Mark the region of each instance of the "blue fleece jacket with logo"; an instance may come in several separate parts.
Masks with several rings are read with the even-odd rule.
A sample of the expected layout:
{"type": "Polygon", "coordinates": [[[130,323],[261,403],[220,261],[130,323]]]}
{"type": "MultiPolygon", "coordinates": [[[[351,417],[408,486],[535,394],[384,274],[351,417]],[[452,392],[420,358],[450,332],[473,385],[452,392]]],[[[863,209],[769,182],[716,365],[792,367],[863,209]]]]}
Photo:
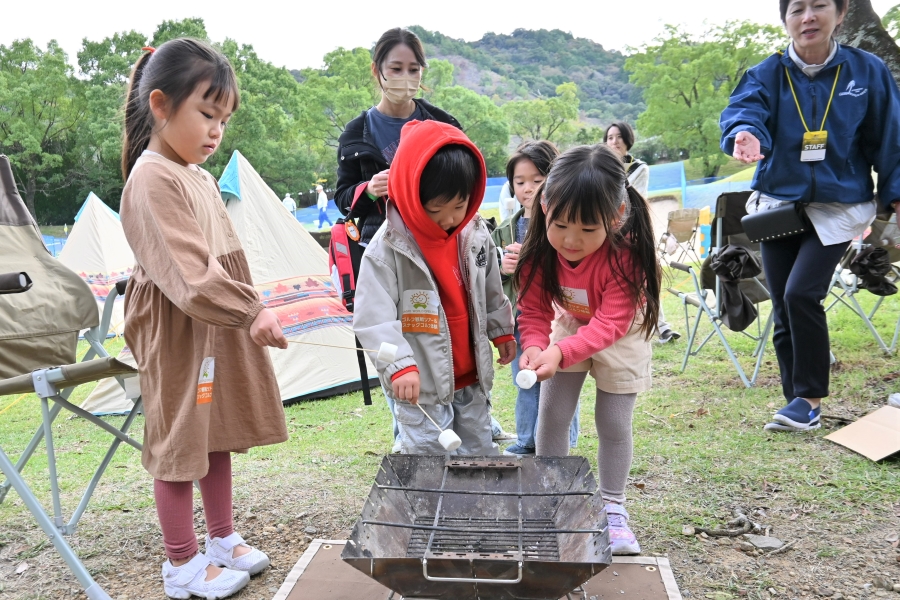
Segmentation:
{"type": "Polygon", "coordinates": [[[813,80],[806,76],[785,53],[775,54],[747,71],[731,96],[729,104],[720,117],[722,151],[733,155],[735,136],[742,131],[747,131],[760,139],[762,159],[752,182],[752,188],[782,201],[859,203],[869,201],[875,196],[871,167],[878,173],[878,202],[885,208],[900,198],[900,93],[890,72],[881,59],[867,52],[852,47],[840,46],[833,60],[813,80]],[[784,69],[788,69],[806,123],[813,132],[820,129],[839,65],[840,70],[832,104],[824,125],[828,133],[826,158],[819,162],[801,162],[800,157],[804,128],[784,69]]]}

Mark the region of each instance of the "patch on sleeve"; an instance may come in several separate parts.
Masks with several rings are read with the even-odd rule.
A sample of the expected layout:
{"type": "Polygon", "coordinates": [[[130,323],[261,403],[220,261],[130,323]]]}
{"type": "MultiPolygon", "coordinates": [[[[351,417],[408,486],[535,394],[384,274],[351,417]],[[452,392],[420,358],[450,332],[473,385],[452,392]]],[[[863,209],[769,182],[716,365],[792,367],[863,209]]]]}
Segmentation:
{"type": "Polygon", "coordinates": [[[437,293],[431,290],[420,290],[415,289],[403,291],[401,324],[404,333],[419,333],[440,334],[439,299],[437,293]]]}
{"type": "Polygon", "coordinates": [[[198,380],[197,397],[197,405],[211,403],[213,398],[213,388],[215,361],[215,357],[207,357],[202,361],[198,380]]]}

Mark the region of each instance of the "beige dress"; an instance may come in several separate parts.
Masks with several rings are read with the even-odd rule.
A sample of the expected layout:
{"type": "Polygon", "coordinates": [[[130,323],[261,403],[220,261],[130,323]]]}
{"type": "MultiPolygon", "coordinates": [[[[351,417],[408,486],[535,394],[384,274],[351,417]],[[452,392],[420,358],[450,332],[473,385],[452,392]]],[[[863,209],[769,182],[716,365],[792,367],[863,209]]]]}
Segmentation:
{"type": "Polygon", "coordinates": [[[145,416],[143,465],[154,478],[169,481],[188,481],[202,478],[208,472],[208,452],[245,450],[251,447],[277,443],[287,440],[283,407],[268,350],[253,343],[248,330],[263,307],[253,286],[249,266],[213,176],[198,168],[184,167],[153,153],[145,153],[137,162],[124,188],[121,205],[121,222],[137,261],[126,292],[125,338],[134,355],[140,374],[145,416]]]}

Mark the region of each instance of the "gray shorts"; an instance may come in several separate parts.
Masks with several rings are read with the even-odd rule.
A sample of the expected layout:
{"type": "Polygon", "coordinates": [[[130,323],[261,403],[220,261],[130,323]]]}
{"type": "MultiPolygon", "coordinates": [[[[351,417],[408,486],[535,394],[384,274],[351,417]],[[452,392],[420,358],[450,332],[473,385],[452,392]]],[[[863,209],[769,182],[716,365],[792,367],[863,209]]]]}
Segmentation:
{"type": "MultiPolygon", "coordinates": [[[[452,403],[445,405],[437,404],[421,405],[442,429],[452,429],[462,440],[461,446],[451,454],[461,456],[475,456],[498,455],[498,449],[493,445],[490,414],[486,396],[482,393],[481,386],[477,383],[456,391],[452,403]]],[[[418,407],[404,401],[397,401],[395,407],[397,420],[402,424],[400,435],[402,452],[406,454],[436,455],[447,454],[438,440],[440,432],[427,418],[418,407]]]]}

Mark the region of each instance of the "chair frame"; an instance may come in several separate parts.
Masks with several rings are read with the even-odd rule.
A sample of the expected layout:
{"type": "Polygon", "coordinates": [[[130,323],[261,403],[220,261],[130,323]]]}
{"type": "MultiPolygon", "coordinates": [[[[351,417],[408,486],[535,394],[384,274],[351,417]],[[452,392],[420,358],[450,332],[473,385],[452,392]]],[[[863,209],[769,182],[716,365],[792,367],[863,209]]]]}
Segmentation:
{"type": "MultiPolygon", "coordinates": [[[[669,260],[670,256],[666,251],[665,246],[668,236],[674,237],[674,234],[670,233],[671,219],[667,217],[667,227],[658,244],[660,253],[661,261],[668,265],[673,262],[684,263],[686,259],[692,259],[692,262],[702,263],[702,259],[700,256],[701,247],[700,249],[694,247],[694,241],[699,233],[700,227],[700,214],[699,211],[692,227],[692,233],[690,239],[685,242],[680,242],[676,241],[680,251],[675,261],[669,260]]],[[[677,211],[670,211],[670,214],[677,211]]]]}
{"type": "MultiPolygon", "coordinates": [[[[42,529],[78,580],[90,600],[111,600],[109,596],[92,577],[64,537],[73,534],[100,480],[122,442],[142,451],[142,444],[129,436],[128,432],[143,403],[138,391],[132,400],[134,405],[119,429],[67,400],[75,387],[65,388],[66,379],[62,367],[34,370],[31,375],[35,390],[41,401],[42,423],[14,465],[0,445],[0,469],[8,478],[0,487],[0,504],[4,500],[10,488],[14,488],[42,529]],[[64,520],[60,498],[52,425],[63,408],[91,422],[113,435],[114,439],[88,485],[77,507],[68,521],[64,520]],[[53,511],[52,519],[20,473],[43,440],[46,445],[53,511]]],[[[114,300],[120,293],[115,285],[107,296],[100,324],[88,330],[84,336],[90,347],[82,362],[88,361],[96,357],[110,358],[103,345],[110,324],[114,300]]],[[[116,375],[119,384],[129,392],[135,393],[125,381],[132,377],[116,375]]]]}
{"type": "MultiPolygon", "coordinates": [[[[886,343],[873,324],[872,320],[884,301],[885,297],[879,297],[871,311],[866,312],[860,304],[856,296],[859,292],[863,291],[859,286],[859,276],[850,273],[848,282],[843,273],[853,258],[866,248],[873,244],[867,244],[861,237],[852,242],[845,255],[836,267],[829,288],[825,309],[826,313],[841,303],[855,313],[863,322],[884,354],[890,356],[897,350],[900,339],[900,316],[899,314],[890,345],[886,343]],[[828,297],[833,298],[828,304],[828,297]]],[[[891,268],[895,283],[900,284],[900,267],[892,263],[891,268]]]]}
{"type": "MultiPolygon", "coordinates": [[[[756,319],[757,331],[755,336],[745,331],[737,332],[755,341],[756,345],[752,356],[756,359],[753,372],[749,378],[728,341],[723,330],[723,320],[724,312],[721,301],[721,281],[717,275],[715,281],[715,302],[711,305],[707,302],[709,290],[703,288],[696,270],[691,266],[672,261],[671,267],[689,274],[693,283],[694,292],[682,292],[669,287],[668,291],[679,298],[683,303],[686,325],[689,332],[686,349],[682,363],[681,372],[685,371],[690,358],[699,354],[713,336],[718,336],[727,354],[745,387],[750,388],[755,385],[762,363],[764,351],[774,323],[774,310],[770,312],[763,327],[761,317],[756,319]],[[704,314],[713,326],[713,330],[693,349],[701,319],[704,314]],[[697,308],[692,326],[688,305],[697,308]]],[[[724,195],[718,199],[714,224],[716,231],[715,246],[711,248],[710,255],[715,256],[722,249],[723,229],[727,199],[722,200],[724,195]]],[[[768,291],[757,278],[752,278],[756,285],[768,295],[768,291]]]]}

